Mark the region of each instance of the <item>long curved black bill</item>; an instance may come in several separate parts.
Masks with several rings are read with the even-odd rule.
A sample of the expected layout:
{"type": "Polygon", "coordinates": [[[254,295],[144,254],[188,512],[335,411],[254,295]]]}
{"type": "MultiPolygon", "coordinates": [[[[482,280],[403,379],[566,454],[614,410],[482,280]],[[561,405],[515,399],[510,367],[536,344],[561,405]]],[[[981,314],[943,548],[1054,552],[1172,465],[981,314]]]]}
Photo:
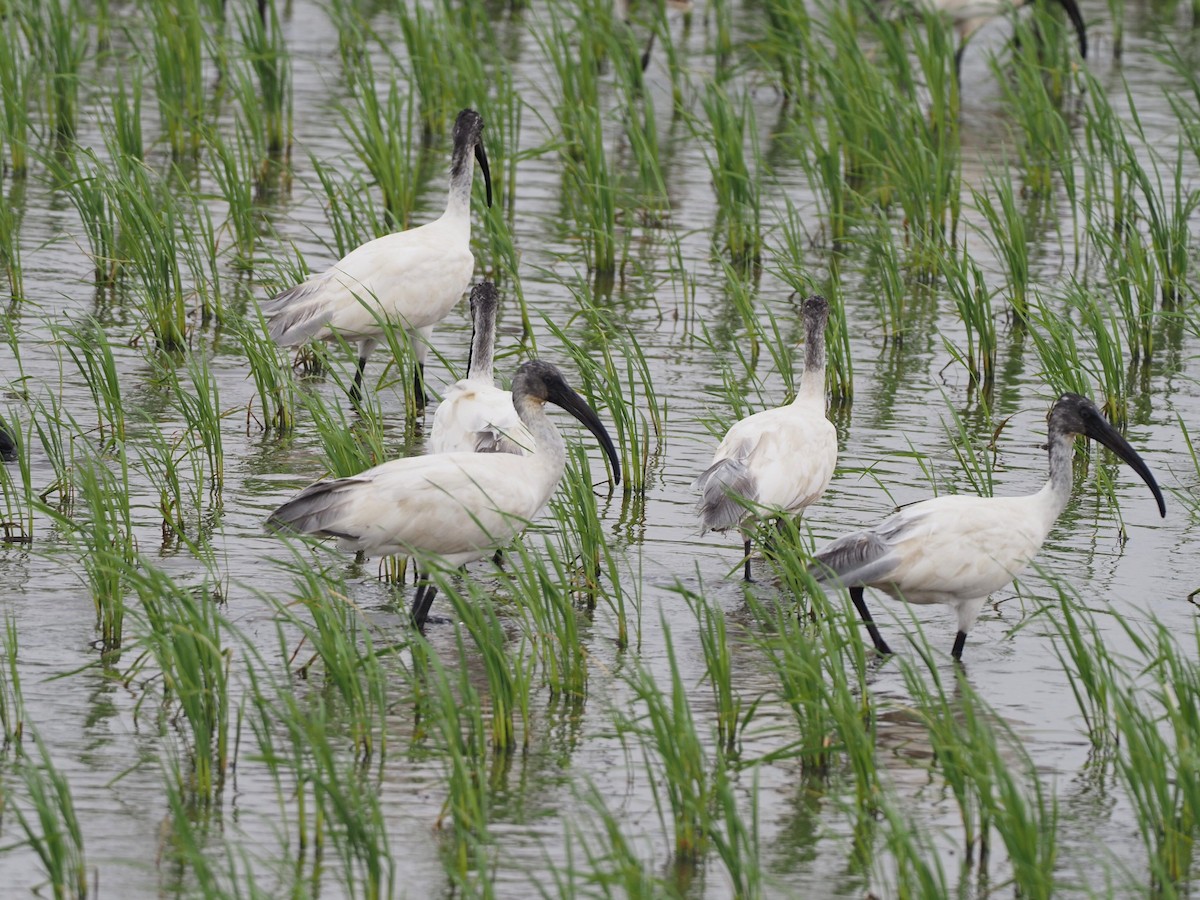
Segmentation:
{"type": "Polygon", "coordinates": [[[595,436],[609,459],[612,468],[615,484],[619,484],[621,479],[620,463],[614,444],[596,412],[589,406],[585,400],[569,387],[564,384],[551,386],[546,400],[558,405],[575,417],[595,436]]]}
{"type": "Polygon", "coordinates": [[[1139,475],[1151,490],[1157,502],[1161,517],[1165,517],[1165,505],[1163,496],[1157,483],[1149,468],[1133,448],[1117,430],[1101,416],[1097,415],[1088,419],[1086,432],[1089,437],[1101,443],[1115,453],[1139,475]]]}
{"type": "MultiPolygon", "coordinates": [[[[492,185],[488,160],[484,147],[481,141],[475,144],[475,156],[481,168],[484,177],[486,192],[486,197],[487,205],[491,208],[493,200],[492,185]]],[[[1073,2],[1073,0],[1065,0],[1065,2],[1073,2]]]]}
{"type": "Polygon", "coordinates": [[[1087,47],[1086,28],[1079,8],[1075,0],[1057,0],[1064,9],[1078,35],[1081,58],[1086,59],[1087,55],[1087,47]]]}

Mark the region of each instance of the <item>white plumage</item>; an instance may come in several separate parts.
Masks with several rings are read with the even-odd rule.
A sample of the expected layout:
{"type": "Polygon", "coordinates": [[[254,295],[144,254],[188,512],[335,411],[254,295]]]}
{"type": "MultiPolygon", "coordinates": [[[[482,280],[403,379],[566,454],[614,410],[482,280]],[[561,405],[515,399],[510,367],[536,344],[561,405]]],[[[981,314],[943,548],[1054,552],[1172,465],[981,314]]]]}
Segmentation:
{"type": "MultiPolygon", "coordinates": [[[[955,56],[956,70],[961,67],[961,59],[967,42],[974,33],[993,19],[1025,4],[1028,0],[912,0],[913,5],[944,15],[952,21],[959,43],[955,56]]],[[[1076,0],[1056,0],[1063,8],[1077,34],[1081,58],[1086,59],[1087,53],[1086,27],[1076,0]]]]}
{"type": "Polygon", "coordinates": [[[807,341],[805,369],[795,401],[785,406],[756,413],[733,424],[716,450],[712,465],[697,478],[693,486],[702,493],[697,508],[703,529],[720,531],[743,526],[745,550],[744,577],[750,581],[750,537],[744,525],[750,519],[797,515],[821,497],[830,482],[837,460],[837,431],[826,416],[824,333],[828,317],[828,305],[824,297],[808,297],[803,307],[807,341]]]}
{"type": "Polygon", "coordinates": [[[1161,491],[1145,463],[1091,402],[1077,395],[1067,393],[1054,405],[1049,422],[1050,478],[1041,490],[1028,496],[992,498],[956,495],[922,501],[899,511],[874,528],[846,535],[817,552],[810,570],[821,582],[850,588],[851,597],[879,652],[890,654],[862,598],[864,587],[873,587],[896,599],[916,604],[946,604],[956,609],[958,630],[952,654],[960,659],[967,633],[975,622],[988,595],[1009,583],[1035,556],[1068,501],[1072,485],[1072,460],[1074,437],[1080,434],[1093,438],[1114,451],[1141,476],[1153,492],[1162,515],[1166,513],[1161,491]]]}
{"type": "Polygon", "coordinates": [[[499,452],[523,455],[534,450],[534,438],[517,414],[510,391],[506,391],[494,385],[493,364],[498,297],[495,285],[488,280],[473,286],[470,299],[473,325],[472,341],[467,376],[452,386],[436,410],[427,444],[428,452],[436,454],[454,452],[499,452]]]}
{"type": "MultiPolygon", "coordinates": [[[[454,567],[489,555],[526,527],[548,501],[565,468],[565,446],[561,436],[544,411],[546,401],[561,405],[594,433],[611,462],[616,482],[620,479],[619,462],[611,440],[595,412],[566,383],[558,369],[535,359],[522,365],[513,382],[513,395],[518,413],[536,441],[537,452],[524,456],[502,453],[452,453],[404,458],[385,463],[354,476],[314,484],[270,514],[267,525],[275,530],[337,538],[342,548],[372,555],[404,554],[415,557],[422,571],[433,556],[454,567]]],[[[413,603],[412,616],[418,627],[424,623],[436,589],[423,578],[413,603]]]]}
{"type": "Polygon", "coordinates": [[[472,151],[482,167],[490,206],[491,202],[490,173],[482,140],[483,120],[474,110],[462,110],[455,123],[448,202],[440,218],[420,227],[390,234],[359,246],[325,271],[261,304],[271,338],[282,346],[298,346],[313,340],[329,341],[338,338],[357,344],[358,364],[350,397],[356,402],[360,399],[363,373],[369,354],[384,337],[384,328],[399,326],[408,332],[419,369],[415,376],[418,399],[423,401],[422,372],[433,327],[447,315],[468,287],[475,266],[470,246],[470,203],[473,174],[472,151]]]}

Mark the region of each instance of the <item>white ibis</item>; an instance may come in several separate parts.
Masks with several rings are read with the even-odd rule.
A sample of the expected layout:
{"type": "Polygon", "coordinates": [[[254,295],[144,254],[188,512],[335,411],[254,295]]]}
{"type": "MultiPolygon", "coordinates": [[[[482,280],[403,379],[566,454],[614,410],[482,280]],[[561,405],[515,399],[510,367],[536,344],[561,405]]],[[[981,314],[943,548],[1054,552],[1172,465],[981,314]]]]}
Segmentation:
{"type": "Polygon", "coordinates": [[[433,327],[445,317],[466,291],[475,267],[470,245],[470,203],[474,168],[470,156],[477,158],[484,176],[488,206],[492,201],[490,171],[482,139],[483,119],[474,109],[460,111],[454,126],[448,201],[445,212],[436,220],[422,226],[384,236],[361,245],[325,271],[281,293],[261,305],[271,338],[282,346],[298,346],[312,340],[343,340],[357,342],[357,368],[350,396],[353,403],[360,401],[364,369],[369,355],[383,337],[385,328],[398,325],[408,331],[417,363],[415,380],[418,403],[424,403],[423,368],[433,327]]]}
{"type": "Polygon", "coordinates": [[[493,361],[498,299],[497,289],[491,281],[483,281],[473,286],[470,297],[473,330],[467,375],[450,388],[435,412],[427,447],[429,453],[468,452],[500,452],[522,454],[533,452],[533,438],[519,417],[513,403],[512,393],[497,387],[493,379],[493,361]]]}
{"type": "Polygon", "coordinates": [[[802,307],[806,331],[805,367],[796,397],[791,404],[751,415],[732,425],[717,449],[712,465],[698,477],[692,486],[703,493],[697,507],[703,530],[723,531],[741,526],[745,548],[744,578],[750,580],[750,530],[745,523],[756,517],[794,516],[821,497],[832,477],[837,457],[837,432],[826,416],[825,377],[825,329],[828,318],[828,303],[823,297],[815,296],[807,299],[802,307]]]}
{"type": "MultiPolygon", "coordinates": [[[[915,0],[920,4],[933,11],[947,17],[952,21],[959,43],[955,56],[956,73],[961,70],[961,60],[968,40],[977,31],[993,19],[1025,4],[1028,0],[915,0]]],[[[1087,53],[1086,27],[1076,0],[1057,0],[1065,11],[1077,34],[1081,58],[1086,59],[1087,53]]]]}
{"type": "Polygon", "coordinates": [[[620,480],[619,462],[613,443],[595,411],[568,386],[559,370],[545,361],[531,360],[521,365],[513,382],[513,402],[522,421],[534,438],[537,451],[528,455],[462,452],[404,458],[387,462],[354,476],[314,484],[274,511],[266,524],[274,530],[338,538],[342,548],[377,555],[405,554],[414,557],[422,573],[410,613],[415,624],[423,628],[437,590],[427,578],[427,562],[434,556],[455,567],[486,556],[523,530],[549,499],[565,470],[564,440],[545,412],[545,402],[553,402],[571,413],[593,433],[610,460],[615,482],[620,480]]]}
{"type": "Polygon", "coordinates": [[[1049,479],[1039,492],[1026,496],[994,498],[954,495],[925,500],[904,508],[874,528],[843,536],[817,552],[809,569],[819,582],[850,588],[850,596],[877,649],[883,655],[891,652],[875,625],[863,599],[864,587],[874,587],[894,598],[916,604],[946,604],[956,609],[958,629],[951,655],[960,660],[968,631],[976,620],[988,595],[1009,583],[1036,554],[1067,503],[1072,487],[1072,456],[1075,435],[1084,435],[1104,444],[1135,470],[1150,488],[1164,517],[1164,499],[1152,473],[1136,452],[1088,399],[1068,392],[1057,401],[1049,414],[1049,479]]]}

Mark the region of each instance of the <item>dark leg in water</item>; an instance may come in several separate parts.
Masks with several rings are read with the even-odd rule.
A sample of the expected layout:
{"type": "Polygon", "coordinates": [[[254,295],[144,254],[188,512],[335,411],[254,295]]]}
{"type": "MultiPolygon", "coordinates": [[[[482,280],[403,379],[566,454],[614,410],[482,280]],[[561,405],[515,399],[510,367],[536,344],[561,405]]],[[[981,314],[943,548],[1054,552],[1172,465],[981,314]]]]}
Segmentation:
{"type": "Polygon", "coordinates": [[[748,534],[743,534],[744,540],[744,581],[748,582],[752,582],[750,562],[751,560],[751,540],[748,534]]]}
{"type": "Polygon", "coordinates": [[[435,596],[437,592],[436,586],[430,583],[427,576],[423,574],[418,579],[416,592],[411,609],[410,614],[414,626],[422,632],[435,596]]]}
{"type": "Polygon", "coordinates": [[[863,587],[857,586],[850,589],[851,599],[861,618],[866,625],[870,636],[877,651],[882,654],[889,654],[893,653],[882,638],[876,625],[865,603],[863,587]]]}
{"type": "Polygon", "coordinates": [[[414,369],[414,377],[413,382],[415,403],[418,411],[424,411],[428,399],[425,391],[424,372],[424,362],[419,362],[414,369]]]}
{"type": "Polygon", "coordinates": [[[358,359],[354,380],[352,385],[348,393],[351,403],[356,407],[360,406],[362,399],[362,388],[364,377],[364,372],[367,359],[367,355],[362,355],[358,359]]]}
{"type": "Polygon", "coordinates": [[[967,635],[966,632],[958,631],[956,636],[952,651],[952,657],[957,660],[961,660],[962,655],[967,635]]]}

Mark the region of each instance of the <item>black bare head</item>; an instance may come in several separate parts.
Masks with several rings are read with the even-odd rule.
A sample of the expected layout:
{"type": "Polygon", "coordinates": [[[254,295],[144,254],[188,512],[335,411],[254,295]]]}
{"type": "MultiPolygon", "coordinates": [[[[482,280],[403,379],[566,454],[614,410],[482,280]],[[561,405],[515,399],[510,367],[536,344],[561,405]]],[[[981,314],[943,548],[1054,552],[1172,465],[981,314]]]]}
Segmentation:
{"type": "Polygon", "coordinates": [[[1049,434],[1051,445],[1059,435],[1084,435],[1102,444],[1114,452],[1138,474],[1151,490],[1157,502],[1160,514],[1165,517],[1165,503],[1157,482],[1148,467],[1134,449],[1091,401],[1077,394],[1066,393],[1056,402],[1049,415],[1049,434]]]}
{"type": "Polygon", "coordinates": [[[588,428],[597,439],[610,461],[615,483],[620,483],[621,476],[619,459],[611,438],[594,410],[567,383],[558,368],[545,361],[534,359],[525,362],[519,368],[512,387],[515,402],[523,398],[532,399],[541,403],[551,402],[566,410],[588,428]]]}
{"type": "Polygon", "coordinates": [[[474,322],[478,323],[484,319],[494,319],[495,312],[498,306],[498,291],[495,284],[487,279],[476,284],[472,288],[469,299],[470,311],[474,322]]]}
{"type": "Polygon", "coordinates": [[[1059,0],[1078,36],[1081,58],[1086,59],[1087,55],[1087,48],[1086,27],[1076,0],[1059,0]]]}
{"type": "Polygon", "coordinates": [[[498,290],[493,282],[485,280],[475,284],[472,288],[469,300],[473,331],[468,364],[468,377],[492,381],[496,319],[498,304],[498,290]]]}
{"type": "Polygon", "coordinates": [[[805,366],[806,371],[824,370],[826,363],[824,336],[829,314],[828,301],[821,295],[812,295],[803,302],[802,313],[804,320],[807,345],[806,349],[805,366]]]}
{"type": "Polygon", "coordinates": [[[485,182],[487,205],[492,206],[492,185],[488,161],[482,138],[484,123],[482,117],[474,109],[466,108],[459,113],[456,119],[453,134],[454,147],[451,171],[452,179],[461,174],[464,166],[469,165],[468,154],[473,151],[475,159],[479,162],[485,182]]]}

